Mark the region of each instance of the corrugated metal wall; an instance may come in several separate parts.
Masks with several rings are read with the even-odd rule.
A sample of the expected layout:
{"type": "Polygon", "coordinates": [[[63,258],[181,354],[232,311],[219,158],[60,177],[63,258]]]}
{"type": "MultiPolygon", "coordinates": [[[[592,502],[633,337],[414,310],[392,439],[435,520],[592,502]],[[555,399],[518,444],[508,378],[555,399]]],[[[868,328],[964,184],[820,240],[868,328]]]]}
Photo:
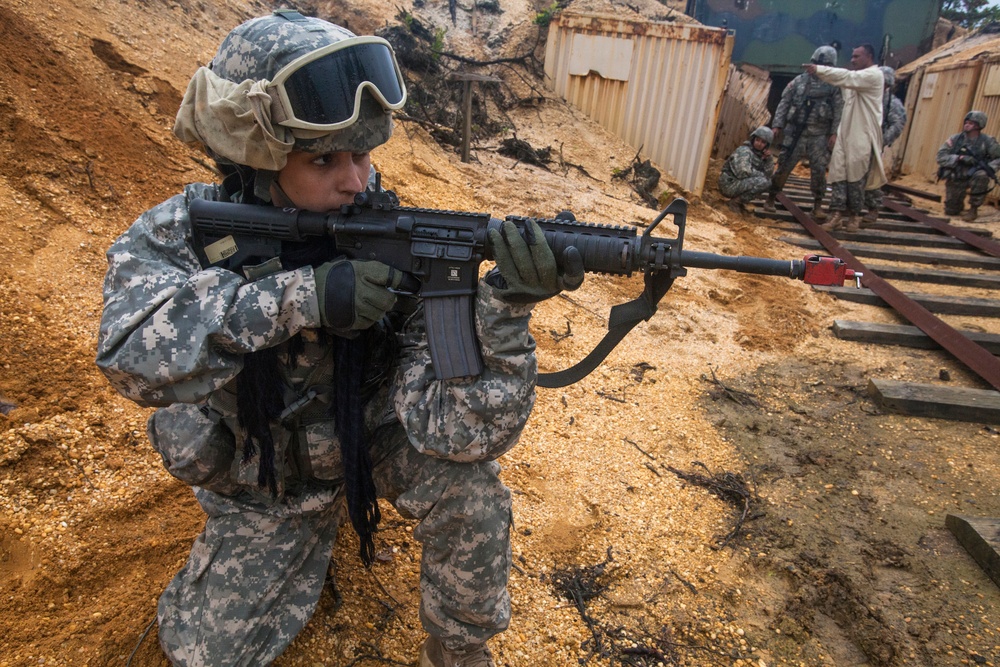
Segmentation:
{"type": "Polygon", "coordinates": [[[721,108],[713,150],[713,157],[725,158],[747,139],[750,133],[760,125],[770,125],[771,115],[767,105],[771,82],[769,73],[761,68],[745,64],[738,67],[731,65],[721,108]]]}
{"type": "Polygon", "coordinates": [[[980,71],[979,81],[971,108],[985,112],[988,118],[987,127],[982,131],[994,137],[1000,137],[1000,54],[984,60],[980,71]]]}
{"type": "Polygon", "coordinates": [[[967,61],[962,63],[940,67],[927,67],[918,86],[912,86],[908,93],[907,105],[909,109],[912,95],[916,95],[913,116],[908,118],[908,130],[901,168],[904,174],[918,174],[934,179],[937,171],[936,152],[949,136],[961,131],[963,117],[970,110],[979,79],[981,61],[967,61]]]}
{"type": "Polygon", "coordinates": [[[701,195],[729,67],[733,38],[723,29],[684,24],[621,20],[614,16],[561,12],[549,27],[545,61],[546,84],[555,92],[648,157],[675,182],[694,195],[701,195]]]}

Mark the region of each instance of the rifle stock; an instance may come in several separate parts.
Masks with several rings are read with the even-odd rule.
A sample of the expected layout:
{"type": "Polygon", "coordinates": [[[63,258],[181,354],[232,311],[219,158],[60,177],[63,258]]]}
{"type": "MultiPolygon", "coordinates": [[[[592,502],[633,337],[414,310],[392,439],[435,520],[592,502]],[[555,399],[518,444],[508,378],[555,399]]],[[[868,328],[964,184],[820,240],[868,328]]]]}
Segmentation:
{"type": "MultiPolygon", "coordinates": [[[[192,200],[189,209],[195,232],[196,251],[204,266],[214,266],[250,274],[253,266],[270,262],[280,254],[281,243],[325,236],[333,239],[337,254],[353,259],[380,261],[413,276],[406,288],[423,300],[432,362],[438,380],[478,375],[483,367],[475,331],[473,305],[482,261],[493,259],[488,240],[488,229],[499,229],[502,221],[487,214],[403,207],[392,192],[375,189],[357,195],[354,203],[331,213],[203,200],[192,200]]],[[[632,227],[553,219],[536,219],[557,258],[567,246],[575,246],[583,258],[585,272],[629,276],[638,271],[644,273],[645,289],[636,300],[612,308],[607,337],[585,360],[559,373],[541,375],[539,386],[565,386],[587,375],[639,321],[650,319],[675,278],[686,274],[686,268],[720,269],[809,280],[812,260],[778,260],[687,251],[682,248],[688,202],[675,199],[642,234],[632,227]],[[670,214],[679,231],[676,238],[653,237],[651,233],[670,214]]],[[[528,217],[507,216],[523,234],[528,217]]],[[[839,281],[843,285],[844,269],[838,265],[839,281]]]]}

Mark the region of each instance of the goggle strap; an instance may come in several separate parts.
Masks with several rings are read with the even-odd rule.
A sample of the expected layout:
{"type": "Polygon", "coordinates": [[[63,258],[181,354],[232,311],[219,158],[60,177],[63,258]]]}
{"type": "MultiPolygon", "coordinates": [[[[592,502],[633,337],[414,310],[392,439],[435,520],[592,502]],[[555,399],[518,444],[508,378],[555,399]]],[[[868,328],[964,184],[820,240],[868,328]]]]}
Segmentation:
{"type": "Polygon", "coordinates": [[[285,106],[280,95],[278,94],[275,86],[269,85],[265,87],[271,101],[270,111],[271,121],[274,125],[279,125],[293,117],[285,106]]]}

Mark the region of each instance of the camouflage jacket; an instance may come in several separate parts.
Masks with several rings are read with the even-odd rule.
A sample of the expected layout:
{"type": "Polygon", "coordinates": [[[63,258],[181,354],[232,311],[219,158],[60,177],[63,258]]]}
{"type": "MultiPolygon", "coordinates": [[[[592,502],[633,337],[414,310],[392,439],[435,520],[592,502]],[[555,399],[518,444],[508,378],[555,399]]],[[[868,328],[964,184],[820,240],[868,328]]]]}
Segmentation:
{"type": "Polygon", "coordinates": [[[960,158],[964,153],[968,153],[986,163],[995,170],[1000,166],[1000,144],[994,137],[982,133],[974,139],[969,139],[963,131],[950,137],[940,148],[936,156],[936,161],[939,166],[938,178],[953,179],[963,179],[971,177],[976,165],[961,164],[960,158]]]}
{"type": "Polygon", "coordinates": [[[843,97],[839,88],[804,73],[795,77],[783,90],[771,126],[776,129],[782,128],[785,137],[791,137],[802,124],[803,119],[807,119],[802,134],[808,136],[828,136],[837,133],[843,108],[843,97]]]}
{"type": "Polygon", "coordinates": [[[762,175],[768,178],[772,177],[775,164],[774,158],[769,155],[765,157],[763,153],[753,149],[751,141],[747,141],[738,147],[726,160],[721,171],[720,180],[737,181],[756,175],[762,175]]]}
{"type": "Polygon", "coordinates": [[[883,143],[883,147],[891,146],[901,134],[904,128],[907,118],[904,104],[899,98],[886,92],[884,96],[883,105],[883,122],[882,127],[883,143]]]}
{"type": "MultiPolygon", "coordinates": [[[[197,184],[141,215],[109,250],[96,364],[120,393],[142,406],[164,406],[150,418],[150,437],[171,473],[191,485],[230,495],[249,493],[256,501],[275,502],[257,491],[258,453],[245,457],[236,416],[235,378],[242,371],[244,354],[276,347],[286,389],[286,407],[313,387],[331,383],[335,371],[328,339],[322,334],[314,274],[310,266],[248,280],[236,272],[201,266],[194,250],[187,204],[194,198],[219,199],[218,186],[197,184]],[[301,335],[296,355],[288,354],[289,339],[301,335]]],[[[418,305],[401,330],[398,356],[388,374],[392,379],[366,406],[366,432],[395,419],[404,426],[412,446],[429,455],[463,461],[495,459],[515,444],[534,404],[537,369],[534,341],[528,331],[531,306],[506,303],[481,281],[475,303],[475,321],[485,363],[481,376],[440,381],[435,379],[423,325],[423,308],[418,305]]],[[[279,487],[278,499],[293,484],[298,505],[313,503],[344,477],[332,418],[324,412],[293,427],[272,423],[279,487]],[[322,488],[310,497],[308,486],[318,480],[322,488]]]]}

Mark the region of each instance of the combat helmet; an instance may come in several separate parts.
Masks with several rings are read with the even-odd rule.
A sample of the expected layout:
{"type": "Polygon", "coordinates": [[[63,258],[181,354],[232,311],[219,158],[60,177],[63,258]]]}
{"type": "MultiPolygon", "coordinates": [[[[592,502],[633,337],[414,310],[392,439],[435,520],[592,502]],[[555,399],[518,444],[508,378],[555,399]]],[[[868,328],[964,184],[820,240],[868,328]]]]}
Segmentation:
{"type": "Polygon", "coordinates": [[[811,56],[810,62],[818,65],[835,66],[837,59],[837,52],[835,48],[829,45],[825,45],[817,48],[811,56]]]}
{"type": "Polygon", "coordinates": [[[330,152],[366,152],[388,141],[392,131],[391,111],[402,107],[406,98],[405,85],[391,46],[383,39],[371,36],[359,37],[341,26],[291,10],[277,10],[273,14],[244,22],[226,36],[208,67],[199,68],[190,81],[175,122],[174,133],[185,142],[200,142],[218,163],[250,168],[256,172],[255,195],[269,202],[268,188],[275,174],[284,167],[289,152],[296,150],[320,154],[330,152]]]}
{"type": "Polygon", "coordinates": [[[895,70],[888,66],[880,66],[879,70],[880,69],[883,75],[884,81],[884,86],[891,88],[895,83],[895,70]]]}
{"type": "Polygon", "coordinates": [[[988,120],[987,116],[984,112],[977,110],[972,110],[965,115],[963,122],[968,121],[974,122],[978,125],[980,130],[984,129],[988,120]]]}
{"type": "Polygon", "coordinates": [[[753,131],[750,135],[751,142],[755,138],[759,138],[765,141],[768,146],[772,145],[774,138],[773,131],[768,126],[760,126],[753,131]]]}

